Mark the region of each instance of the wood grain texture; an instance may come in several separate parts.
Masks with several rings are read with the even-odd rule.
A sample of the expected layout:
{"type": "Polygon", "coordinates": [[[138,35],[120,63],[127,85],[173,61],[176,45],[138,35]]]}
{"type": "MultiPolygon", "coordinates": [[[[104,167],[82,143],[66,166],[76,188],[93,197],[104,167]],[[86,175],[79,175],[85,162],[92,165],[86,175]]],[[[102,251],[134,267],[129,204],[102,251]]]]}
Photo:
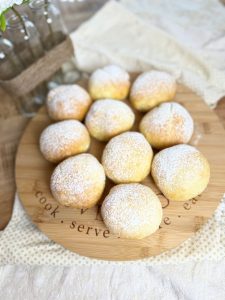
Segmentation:
{"type": "Polygon", "coordinates": [[[223,125],[223,126],[225,130],[225,97],[223,97],[218,103],[215,109],[215,112],[218,116],[220,120],[223,125]]]}
{"type": "Polygon", "coordinates": [[[14,198],[16,189],[15,186],[14,166],[15,160],[15,155],[18,143],[24,129],[27,123],[27,119],[19,115],[15,101],[7,94],[2,90],[0,88],[0,230],[4,229],[8,223],[11,217],[14,198]]]}
{"type": "MultiPolygon", "coordinates": [[[[129,240],[120,238],[110,233],[102,221],[98,205],[91,209],[81,210],[60,206],[53,198],[49,189],[49,181],[54,165],[47,162],[40,153],[38,142],[41,131],[51,122],[44,107],[30,123],[26,129],[19,147],[16,162],[16,180],[20,198],[28,214],[36,225],[51,239],[69,249],[82,255],[109,260],[124,260],[139,259],[155,255],[175,247],[188,238],[194,233],[210,218],[218,204],[225,190],[225,131],[218,118],[199,97],[183,86],[179,86],[176,100],[184,105],[192,114],[195,124],[195,131],[191,143],[201,150],[208,159],[211,167],[211,179],[208,187],[202,195],[185,202],[178,202],[168,201],[158,190],[149,176],[143,183],[152,187],[160,198],[163,208],[163,220],[158,231],[154,234],[142,240],[129,240]]],[[[93,140],[90,152],[100,158],[104,144],[93,140]]],[[[109,181],[106,191],[106,194],[111,185],[109,181]]],[[[136,114],[138,121],[141,115],[136,114]]]]}

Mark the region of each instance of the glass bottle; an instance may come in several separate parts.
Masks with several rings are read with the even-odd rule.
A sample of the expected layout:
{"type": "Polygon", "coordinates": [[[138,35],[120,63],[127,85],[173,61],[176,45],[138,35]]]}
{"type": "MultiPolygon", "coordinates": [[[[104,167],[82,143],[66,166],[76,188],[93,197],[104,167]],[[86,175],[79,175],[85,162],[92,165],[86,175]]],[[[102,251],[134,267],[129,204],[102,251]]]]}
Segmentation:
{"type": "Polygon", "coordinates": [[[19,110],[22,115],[28,118],[35,116],[40,107],[42,106],[45,100],[47,92],[48,91],[46,86],[45,84],[41,84],[41,85],[35,88],[34,90],[27,94],[21,97],[15,98],[16,105],[18,110],[19,110]]]}
{"type": "Polygon", "coordinates": [[[36,28],[32,22],[24,15],[20,15],[15,9],[13,12],[7,15],[7,34],[9,38],[13,43],[16,55],[18,56],[24,68],[28,67],[44,54],[43,48],[41,43],[39,34],[36,28]]]}
{"type": "Polygon", "coordinates": [[[56,5],[58,5],[62,13],[63,18],[66,25],[69,31],[70,32],[74,31],[77,27],[87,20],[103,6],[108,0],[53,0],[56,5]]]}
{"type": "MultiPolygon", "coordinates": [[[[66,39],[68,33],[61,16],[61,11],[49,0],[30,0],[29,6],[33,13],[33,20],[40,34],[42,42],[44,46],[45,50],[49,50],[66,39]]],[[[76,68],[74,62],[74,57],[70,57],[66,63],[64,63],[60,70],[55,73],[49,80],[48,84],[48,88],[51,89],[61,84],[72,84],[80,79],[80,72],[76,68]]]]}
{"type": "MultiPolygon", "coordinates": [[[[39,34],[34,24],[28,19],[26,15],[19,13],[14,7],[6,14],[7,22],[7,36],[13,44],[14,48],[14,52],[18,60],[21,64],[20,72],[22,71],[38,60],[38,59],[44,55],[44,51],[41,42],[39,34]]],[[[46,94],[46,89],[45,84],[41,84],[30,93],[22,97],[14,97],[16,102],[17,107],[24,116],[29,117],[33,116],[37,111],[39,107],[43,104],[46,94]]]]}
{"type": "Polygon", "coordinates": [[[67,31],[62,19],[60,11],[50,0],[31,0],[29,6],[33,13],[33,20],[40,34],[41,40],[44,46],[45,50],[48,50],[60,43],[65,39],[67,35],[67,31]]]}
{"type": "Polygon", "coordinates": [[[23,68],[21,63],[20,62],[14,51],[14,47],[12,43],[7,39],[2,37],[2,35],[0,32],[0,79],[3,80],[9,80],[16,76],[21,72],[23,68]]]}

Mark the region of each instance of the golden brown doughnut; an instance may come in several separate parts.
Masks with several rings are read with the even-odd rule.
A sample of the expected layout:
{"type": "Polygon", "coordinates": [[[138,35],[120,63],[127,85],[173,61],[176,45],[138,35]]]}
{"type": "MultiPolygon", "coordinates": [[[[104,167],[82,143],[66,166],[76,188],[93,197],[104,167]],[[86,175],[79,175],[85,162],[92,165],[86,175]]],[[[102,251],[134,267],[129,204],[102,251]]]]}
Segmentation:
{"type": "Polygon", "coordinates": [[[56,163],[70,156],[81,153],[87,151],[90,145],[90,137],[88,132],[85,126],[80,122],[76,120],[66,120],[52,124],[45,128],[40,137],[40,150],[45,158],[47,160],[51,162],[56,163]]]}
{"type": "Polygon", "coordinates": [[[99,200],[103,192],[105,185],[105,175],[104,170],[102,166],[94,156],[86,153],[74,156],[67,159],[60,163],[55,169],[51,177],[51,191],[54,197],[60,204],[77,208],[88,208],[94,206],[99,200]]]}
{"type": "Polygon", "coordinates": [[[86,114],[85,124],[87,127],[91,136],[101,141],[107,141],[111,138],[123,132],[130,130],[133,125],[135,118],[134,114],[130,107],[126,104],[120,101],[115,100],[111,99],[105,99],[103,100],[99,100],[93,103],[87,115],[86,114]]]}
{"type": "Polygon", "coordinates": [[[133,183],[131,184],[121,184],[113,187],[108,195],[103,202],[101,209],[101,214],[106,225],[112,233],[116,234],[123,238],[136,239],[141,239],[146,237],[158,230],[160,224],[162,219],[162,206],[156,194],[148,187],[141,184],[133,183]]]}
{"type": "Polygon", "coordinates": [[[135,132],[125,132],[111,139],[107,144],[103,152],[102,159],[102,163],[105,170],[106,174],[110,179],[116,183],[121,183],[140,182],[149,174],[152,160],[153,152],[151,147],[145,138],[141,133],[135,132]]]}
{"type": "Polygon", "coordinates": [[[143,118],[140,123],[140,130],[146,138],[153,148],[162,149],[168,147],[178,144],[184,144],[189,142],[193,133],[194,126],[192,117],[184,107],[177,103],[173,102],[169,102],[167,103],[163,103],[157,107],[154,108],[146,114],[143,118]]]}
{"type": "Polygon", "coordinates": [[[87,91],[78,85],[74,84],[72,85],[62,85],[50,91],[47,97],[47,110],[50,118],[57,121],[70,119],[83,120],[84,117],[90,106],[92,101],[87,91]]]}
{"type": "Polygon", "coordinates": [[[195,197],[202,193],[204,191],[208,184],[210,176],[210,167],[208,162],[201,152],[194,147],[189,145],[181,144],[183,145],[177,145],[163,150],[156,154],[153,160],[151,173],[154,180],[156,184],[163,194],[170,200],[181,201],[185,201],[195,197]]]}
{"type": "Polygon", "coordinates": [[[118,100],[122,100],[126,98],[129,92],[130,85],[130,81],[129,74],[124,70],[118,66],[114,65],[109,65],[104,67],[93,72],[89,80],[89,92],[91,96],[94,100],[99,99],[109,98],[118,100]]]}
{"type": "Polygon", "coordinates": [[[163,102],[170,101],[174,99],[176,91],[176,82],[174,78],[169,74],[165,72],[157,71],[151,71],[140,74],[137,78],[133,84],[131,88],[130,96],[130,100],[134,108],[141,111],[147,111],[151,109],[159,104],[163,102]]]}

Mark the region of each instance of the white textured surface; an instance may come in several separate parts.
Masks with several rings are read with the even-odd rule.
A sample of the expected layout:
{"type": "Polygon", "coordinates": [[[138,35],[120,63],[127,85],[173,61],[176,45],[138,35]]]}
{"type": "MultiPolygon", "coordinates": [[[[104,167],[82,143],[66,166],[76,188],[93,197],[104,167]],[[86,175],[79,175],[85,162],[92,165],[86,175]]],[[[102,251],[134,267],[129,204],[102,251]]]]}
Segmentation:
{"type": "MultiPolygon", "coordinates": [[[[225,270],[225,198],[212,218],[197,234],[177,248],[159,256],[142,262],[137,266],[136,262],[121,264],[107,263],[82,257],[70,252],[50,241],[32,224],[20,205],[17,197],[12,219],[6,230],[0,233],[0,264],[20,264],[33,265],[42,263],[48,265],[43,267],[27,266],[4,266],[0,268],[0,299],[12,300],[37,299],[46,299],[50,300],[61,299],[73,300],[90,299],[105,300],[112,299],[171,300],[175,299],[186,300],[225,300],[225,288],[224,284],[225,270]],[[59,267],[53,267],[48,264],[59,265],[59,267]]],[[[95,26],[91,20],[73,36],[77,39],[76,54],[84,70],[89,66],[93,69],[109,62],[118,63],[131,69],[147,69],[151,66],[164,66],[166,71],[172,69],[181,80],[187,76],[190,80],[191,85],[204,95],[209,103],[214,103],[220,96],[224,95],[224,76],[218,69],[225,70],[225,41],[224,26],[225,10],[217,0],[177,0],[169,1],[127,0],[127,6],[139,14],[140,19],[123,10],[107,10],[107,15],[99,15],[95,26]],[[122,39],[121,43],[115,43],[116,38],[112,39],[112,31],[116,31],[117,40],[122,39]],[[132,45],[127,53],[126,44],[131,44],[132,39],[132,45]],[[105,44],[102,45],[101,35],[105,36],[105,44]],[[158,38],[162,40],[157,46],[155,42],[158,38]],[[126,35],[128,28],[133,32],[126,35]],[[154,56],[158,47],[158,57],[154,56]],[[213,67],[207,66],[209,61],[213,67]],[[98,24],[105,24],[100,28],[98,24]],[[142,48],[137,47],[138,42],[142,48]],[[182,44],[186,45],[185,49],[182,44]]]]}
{"type": "Polygon", "coordinates": [[[57,267],[41,266],[43,267],[17,266],[0,267],[0,299],[11,300],[89,300],[178,300],[224,300],[225,296],[224,278],[225,276],[225,261],[220,261],[216,264],[212,262],[195,263],[195,262],[184,263],[176,266],[172,264],[154,267],[140,266],[91,266],[57,267]]]}
{"type": "MultiPolygon", "coordinates": [[[[225,15],[224,1],[212,0],[202,0],[192,1],[185,0],[181,1],[177,0],[121,0],[120,2],[128,9],[138,16],[147,24],[166,32],[178,42],[182,45],[190,49],[207,64],[209,63],[215,69],[225,70],[224,50],[225,46],[224,21],[225,15]]],[[[196,68],[199,62],[196,59],[196,68]]],[[[164,51],[168,51],[166,48],[164,51]]],[[[209,81],[211,80],[209,76],[209,81]]]]}

